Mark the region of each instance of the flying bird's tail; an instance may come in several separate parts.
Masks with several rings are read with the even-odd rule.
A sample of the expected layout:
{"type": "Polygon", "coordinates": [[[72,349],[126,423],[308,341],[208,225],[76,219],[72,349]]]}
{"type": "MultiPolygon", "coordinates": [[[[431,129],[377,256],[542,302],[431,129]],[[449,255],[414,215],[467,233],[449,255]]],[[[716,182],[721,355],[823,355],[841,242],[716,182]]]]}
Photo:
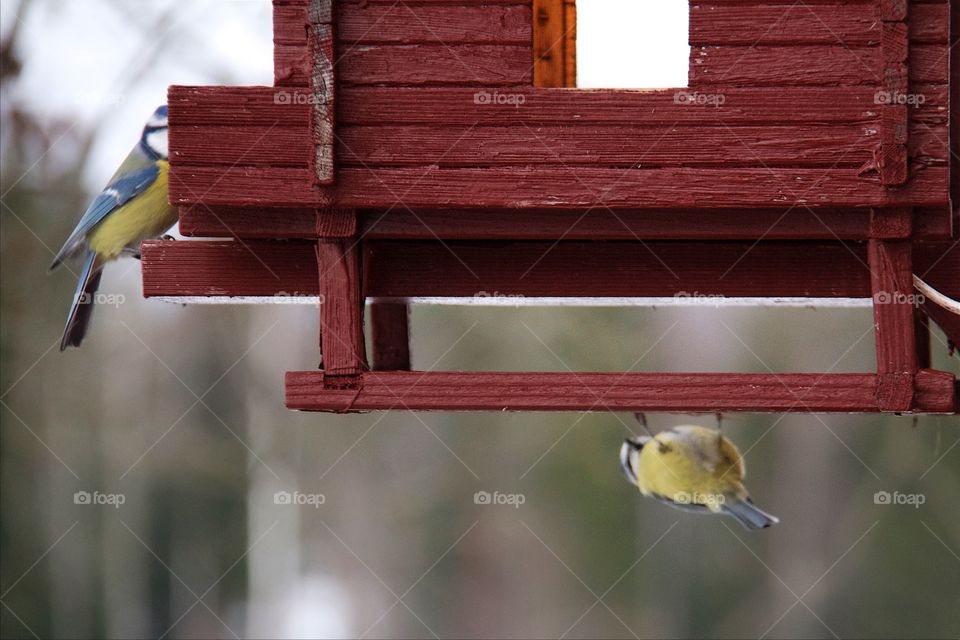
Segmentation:
{"type": "Polygon", "coordinates": [[[84,262],[60,345],[60,351],[64,351],[68,346],[79,347],[84,339],[93,311],[95,294],[99,286],[102,273],[101,265],[97,264],[96,253],[92,251],[88,251],[84,262]]]}
{"type": "Polygon", "coordinates": [[[723,506],[723,511],[737,520],[741,525],[750,530],[766,528],[779,522],[779,519],[774,516],[763,511],[754,505],[751,500],[747,498],[743,500],[728,500],[723,506]]]}

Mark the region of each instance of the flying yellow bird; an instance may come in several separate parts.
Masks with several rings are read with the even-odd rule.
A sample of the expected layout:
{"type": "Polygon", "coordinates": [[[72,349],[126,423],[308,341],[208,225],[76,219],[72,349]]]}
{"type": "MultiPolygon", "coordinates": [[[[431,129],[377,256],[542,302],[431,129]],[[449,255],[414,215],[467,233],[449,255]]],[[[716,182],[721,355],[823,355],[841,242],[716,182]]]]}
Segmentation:
{"type": "Polygon", "coordinates": [[[720,431],[699,426],[686,425],[674,427],[651,436],[627,439],[621,448],[620,456],[621,466],[629,481],[637,486],[642,494],[674,507],[706,514],[729,514],[747,529],[761,529],[775,524],[780,520],[754,506],[743,483],[745,468],[740,452],[720,431]]]}

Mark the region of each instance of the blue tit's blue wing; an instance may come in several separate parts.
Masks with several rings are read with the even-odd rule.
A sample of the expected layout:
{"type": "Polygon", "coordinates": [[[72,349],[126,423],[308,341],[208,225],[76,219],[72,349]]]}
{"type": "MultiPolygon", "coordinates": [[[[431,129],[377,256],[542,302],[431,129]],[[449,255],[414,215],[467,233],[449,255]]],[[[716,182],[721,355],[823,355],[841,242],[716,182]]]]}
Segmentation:
{"type": "Polygon", "coordinates": [[[157,178],[159,174],[159,168],[155,163],[150,163],[125,173],[118,172],[110,183],[94,200],[83,215],[75,228],[55,258],[50,268],[55,268],[67,255],[72,253],[92,229],[108,215],[147,189],[157,178]]]}

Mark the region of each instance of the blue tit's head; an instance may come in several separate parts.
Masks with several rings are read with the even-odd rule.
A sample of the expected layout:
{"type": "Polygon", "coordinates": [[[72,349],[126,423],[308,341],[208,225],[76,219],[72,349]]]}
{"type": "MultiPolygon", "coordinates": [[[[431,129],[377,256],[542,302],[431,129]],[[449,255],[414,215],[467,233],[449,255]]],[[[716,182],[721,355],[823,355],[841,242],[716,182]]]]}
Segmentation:
{"type": "Polygon", "coordinates": [[[639,455],[645,444],[650,440],[650,436],[640,436],[642,437],[629,438],[625,439],[620,452],[620,464],[623,471],[629,482],[633,484],[637,484],[638,480],[637,470],[639,465],[639,455]]]}
{"type": "Polygon", "coordinates": [[[164,104],[155,110],[148,120],[143,130],[140,143],[145,153],[155,160],[159,159],[168,160],[168,107],[164,104]]]}

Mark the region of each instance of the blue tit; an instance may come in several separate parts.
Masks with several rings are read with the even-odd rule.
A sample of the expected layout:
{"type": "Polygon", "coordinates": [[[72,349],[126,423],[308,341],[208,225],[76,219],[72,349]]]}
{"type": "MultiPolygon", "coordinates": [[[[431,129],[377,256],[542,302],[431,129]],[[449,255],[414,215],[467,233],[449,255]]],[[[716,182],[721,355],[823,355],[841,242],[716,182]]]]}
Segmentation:
{"type": "Polygon", "coordinates": [[[650,436],[627,439],[621,447],[620,458],[621,466],[629,481],[637,486],[642,494],[674,507],[706,514],[725,514],[731,516],[747,529],[758,529],[768,527],[778,522],[777,518],[761,510],[753,504],[743,483],[745,468],[740,452],[720,431],[699,426],[677,426],[650,436]]]}
{"type": "Polygon", "coordinates": [[[157,108],[144,127],[140,140],[102,191],[92,202],[50,266],[51,271],[67,260],[83,258],[79,279],[60,345],[61,352],[69,346],[80,346],[88,327],[103,266],[124,254],[138,256],[142,239],[157,237],[172,226],[177,221],[177,209],[168,203],[168,111],[165,105],[157,108]]]}

